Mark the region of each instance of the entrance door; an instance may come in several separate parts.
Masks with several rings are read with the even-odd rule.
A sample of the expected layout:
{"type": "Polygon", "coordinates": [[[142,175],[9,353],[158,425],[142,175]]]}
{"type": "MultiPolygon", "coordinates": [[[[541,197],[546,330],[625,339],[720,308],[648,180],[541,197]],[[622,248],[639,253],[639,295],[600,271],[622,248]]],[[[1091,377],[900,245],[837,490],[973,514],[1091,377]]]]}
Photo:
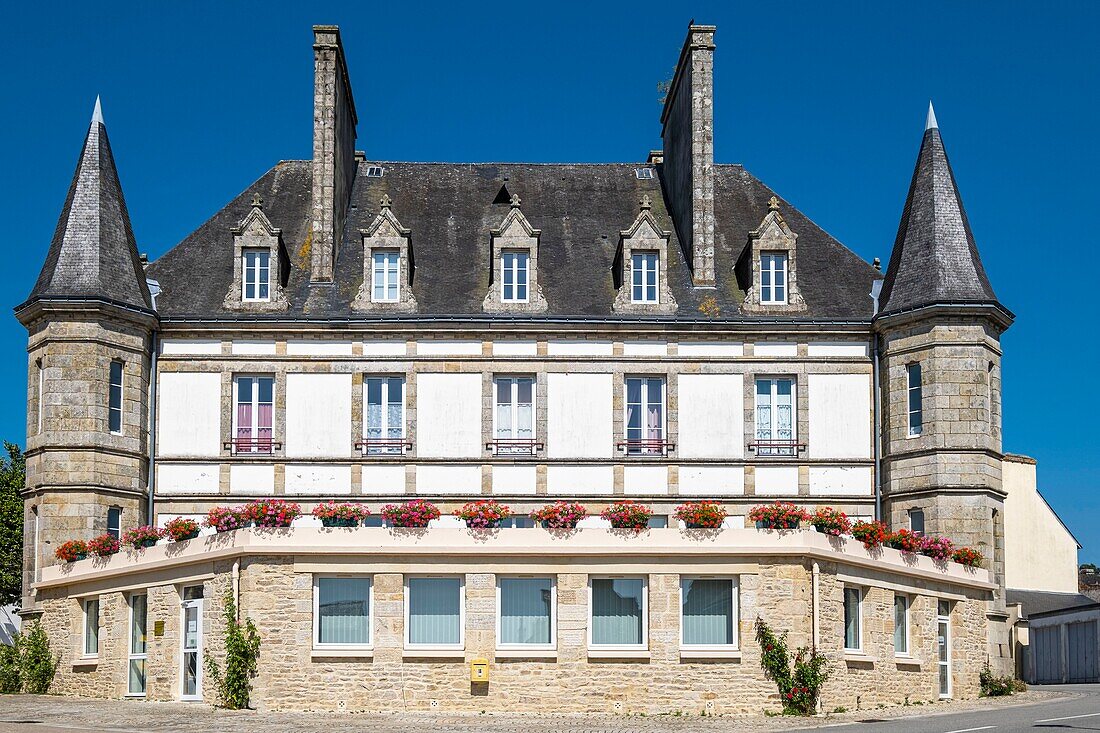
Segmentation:
{"type": "Polygon", "coordinates": [[[182,617],[182,662],[181,679],[182,683],[181,700],[202,700],[202,641],[203,591],[202,585],[183,588],[182,617]]]}
{"type": "Polygon", "coordinates": [[[1067,624],[1067,681],[1071,683],[1092,683],[1097,681],[1100,676],[1097,657],[1097,621],[1091,621],[1067,624]]]}
{"type": "Polygon", "coordinates": [[[937,630],[939,685],[939,698],[951,698],[951,676],[949,603],[939,600],[938,605],[937,630]]]}

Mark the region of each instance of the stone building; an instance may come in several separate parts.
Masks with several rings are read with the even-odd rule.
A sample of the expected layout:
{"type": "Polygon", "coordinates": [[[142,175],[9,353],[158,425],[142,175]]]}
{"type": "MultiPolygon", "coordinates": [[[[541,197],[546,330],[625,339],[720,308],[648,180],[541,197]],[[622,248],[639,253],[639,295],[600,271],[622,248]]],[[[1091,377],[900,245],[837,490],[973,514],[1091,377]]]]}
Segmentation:
{"type": "Polygon", "coordinates": [[[1005,603],[999,335],[1013,322],[986,277],[931,108],[888,270],[862,261],[742,167],[713,160],[714,26],[690,25],[661,118],[663,150],[627,164],[441,164],[377,161],[355,150],[357,114],[339,29],[315,26],[314,147],[311,161],[281,161],[165,255],[148,265],[138,254],[98,104],[42,274],[16,315],[29,331],[25,614],[41,616],[63,658],[55,690],[72,694],[211,700],[201,659],[220,652],[224,592],[258,623],[264,642],[255,700],[267,708],[675,711],[755,711],[778,704],[761,670],[752,625],[758,616],[827,654],[835,672],[822,698],[827,708],[974,696],[981,665],[1012,666],[1005,603]],[[507,502],[520,516],[555,499],[581,500],[593,514],[616,499],[635,499],[654,507],[651,530],[622,534],[594,517],[566,537],[518,522],[488,535],[473,533],[444,518],[425,531],[319,529],[306,518],[287,531],[245,530],[58,567],[51,562],[59,543],[265,497],[361,502],[377,517],[381,505],[419,496],[449,511],[479,496],[507,502]],[[981,550],[988,562],[977,571],[803,531],[777,534],[745,527],[749,507],[781,499],[946,536],[981,550]],[[698,498],[721,501],[730,514],[722,531],[682,530],[672,516],[677,504],[698,498]],[[471,686],[467,663],[489,661],[489,684],[471,686]]]}

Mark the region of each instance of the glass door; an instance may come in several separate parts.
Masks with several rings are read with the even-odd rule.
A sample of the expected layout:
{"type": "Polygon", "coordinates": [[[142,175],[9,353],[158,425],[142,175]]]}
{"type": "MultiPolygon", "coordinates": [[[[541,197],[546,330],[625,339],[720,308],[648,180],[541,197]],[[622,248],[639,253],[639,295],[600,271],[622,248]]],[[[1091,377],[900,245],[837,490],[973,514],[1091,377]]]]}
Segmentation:
{"type": "Polygon", "coordinates": [[[950,632],[949,605],[946,601],[938,601],[937,629],[939,688],[939,698],[951,698],[950,632]]]}
{"type": "Polygon", "coordinates": [[[182,679],[181,700],[202,700],[202,638],[203,590],[201,586],[184,588],[182,608],[182,679]]]}

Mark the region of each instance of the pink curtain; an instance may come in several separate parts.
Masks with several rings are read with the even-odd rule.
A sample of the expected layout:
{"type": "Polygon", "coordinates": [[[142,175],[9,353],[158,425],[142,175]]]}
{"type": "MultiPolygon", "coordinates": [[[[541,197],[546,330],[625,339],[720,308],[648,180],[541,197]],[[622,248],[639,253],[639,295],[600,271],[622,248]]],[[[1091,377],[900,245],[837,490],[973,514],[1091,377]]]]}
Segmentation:
{"type": "Polygon", "coordinates": [[[273,423],[273,405],[270,403],[262,403],[258,405],[258,416],[257,437],[258,441],[262,444],[270,445],[273,435],[272,427],[273,423]]]}
{"type": "Polygon", "coordinates": [[[252,439],[252,405],[249,403],[239,403],[237,407],[237,437],[238,441],[247,441],[252,439]]]}

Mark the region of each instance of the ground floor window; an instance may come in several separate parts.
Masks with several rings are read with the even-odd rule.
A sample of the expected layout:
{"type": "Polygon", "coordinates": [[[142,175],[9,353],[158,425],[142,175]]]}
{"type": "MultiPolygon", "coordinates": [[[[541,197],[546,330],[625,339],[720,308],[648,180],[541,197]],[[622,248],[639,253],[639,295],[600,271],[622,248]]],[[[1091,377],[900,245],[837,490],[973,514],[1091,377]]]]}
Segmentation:
{"type": "Polygon", "coordinates": [[[894,594],[894,641],[895,655],[909,655],[909,598],[901,594],[894,594]]]}
{"type": "Polygon", "coordinates": [[[98,598],[83,600],[83,657],[97,657],[99,652],[99,602],[98,598]]]}
{"type": "Polygon", "coordinates": [[[862,592],[861,588],[847,587],[844,590],[844,649],[852,651],[861,651],[861,618],[862,592]]]}
{"type": "Polygon", "coordinates": [[[732,578],[700,578],[682,578],[681,583],[681,612],[682,646],[688,648],[707,648],[722,647],[732,649],[737,649],[737,581],[732,578]]]}
{"type": "Polygon", "coordinates": [[[462,649],[463,643],[464,585],[461,577],[409,577],[406,583],[406,645],[462,649]]]}
{"type": "Polygon", "coordinates": [[[592,578],[590,585],[591,598],[590,647],[631,648],[645,648],[647,630],[646,605],[646,583],[642,577],[628,578],[592,578]]]}
{"type": "Polygon", "coordinates": [[[501,577],[498,581],[498,647],[537,647],[550,649],[554,647],[555,611],[556,593],[554,579],[547,577],[501,577]]]}
{"type": "Polygon", "coordinates": [[[314,645],[319,646],[364,646],[371,644],[371,597],[372,583],[370,577],[316,577],[314,581],[314,645]]]}
{"type": "Polygon", "coordinates": [[[147,596],[143,594],[132,594],[129,599],[130,615],[129,665],[128,674],[128,695],[144,695],[146,691],[146,661],[147,657],[146,640],[147,608],[147,596]]]}

